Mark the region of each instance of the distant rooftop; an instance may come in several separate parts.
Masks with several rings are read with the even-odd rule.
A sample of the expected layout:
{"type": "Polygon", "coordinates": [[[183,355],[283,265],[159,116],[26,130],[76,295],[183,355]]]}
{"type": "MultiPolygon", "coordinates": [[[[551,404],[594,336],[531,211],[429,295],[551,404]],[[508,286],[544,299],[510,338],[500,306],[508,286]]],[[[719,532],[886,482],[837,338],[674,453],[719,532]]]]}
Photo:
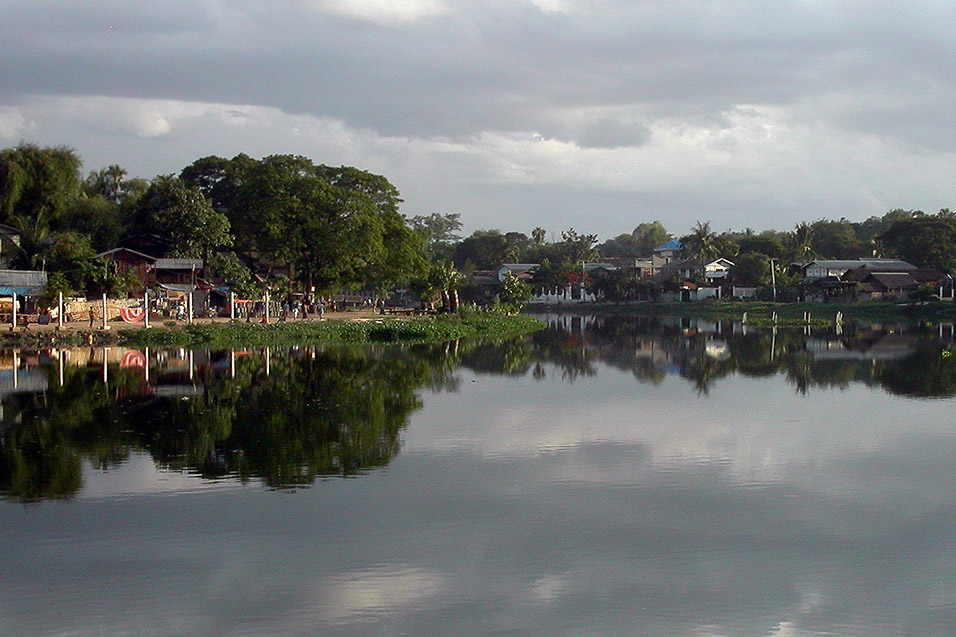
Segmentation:
{"type": "Polygon", "coordinates": [[[653,250],[656,252],[660,251],[673,250],[679,250],[682,248],[682,244],[679,240],[673,239],[665,243],[655,247],[653,250]]]}

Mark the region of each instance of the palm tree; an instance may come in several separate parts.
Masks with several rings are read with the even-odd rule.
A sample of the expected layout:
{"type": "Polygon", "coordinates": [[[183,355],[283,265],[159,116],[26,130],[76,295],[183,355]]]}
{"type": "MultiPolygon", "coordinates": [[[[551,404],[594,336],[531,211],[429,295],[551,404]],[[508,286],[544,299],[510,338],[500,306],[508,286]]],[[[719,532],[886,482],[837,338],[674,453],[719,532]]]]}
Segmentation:
{"type": "Polygon", "coordinates": [[[803,222],[796,225],[794,230],[790,235],[789,255],[792,261],[804,261],[812,259],[815,255],[812,245],[814,230],[813,224],[803,222]]]}
{"type": "Polygon", "coordinates": [[[720,244],[717,235],[711,230],[709,222],[703,222],[698,221],[686,242],[689,252],[700,260],[702,264],[711,261],[719,256],[720,248],[720,244]]]}

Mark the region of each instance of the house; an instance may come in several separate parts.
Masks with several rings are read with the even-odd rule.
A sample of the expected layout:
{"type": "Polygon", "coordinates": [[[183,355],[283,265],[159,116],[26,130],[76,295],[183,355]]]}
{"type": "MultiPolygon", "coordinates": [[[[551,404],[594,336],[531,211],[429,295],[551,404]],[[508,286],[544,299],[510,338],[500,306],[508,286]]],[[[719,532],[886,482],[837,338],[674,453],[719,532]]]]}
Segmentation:
{"type": "Polygon", "coordinates": [[[96,255],[96,258],[101,258],[107,263],[107,267],[119,275],[131,271],[141,284],[140,292],[151,284],[150,274],[156,259],[149,255],[126,247],[118,247],[96,255]]]}
{"type": "Polygon", "coordinates": [[[196,284],[198,274],[203,270],[203,258],[160,258],[155,260],[153,270],[153,279],[155,283],[178,284],[196,284]]]}
{"type": "Polygon", "coordinates": [[[654,273],[654,265],[652,259],[631,257],[604,257],[607,263],[619,269],[635,272],[636,277],[642,279],[652,277],[654,273]]]}
{"type": "Polygon", "coordinates": [[[0,269],[0,296],[9,296],[15,293],[19,295],[38,295],[43,293],[46,289],[48,278],[47,273],[42,271],[0,269]]]}
{"type": "Polygon", "coordinates": [[[499,281],[503,281],[509,272],[516,277],[526,282],[530,282],[534,272],[539,266],[539,264],[517,263],[505,263],[500,266],[497,271],[497,276],[499,281]]]}
{"type": "Polygon", "coordinates": [[[844,274],[851,270],[857,270],[862,269],[871,272],[895,272],[915,270],[915,266],[899,259],[883,258],[861,258],[850,260],[817,260],[802,264],[794,264],[795,271],[800,274],[806,283],[830,277],[842,278],[844,274]]]}
{"type": "Polygon", "coordinates": [[[656,269],[674,262],[680,259],[680,253],[682,249],[682,245],[680,241],[674,239],[657,246],[653,249],[652,258],[652,267],[656,269]]]}
{"type": "Polygon", "coordinates": [[[736,265],[731,261],[724,258],[719,258],[704,265],[704,276],[711,284],[720,285],[729,274],[730,269],[736,265]]]}
{"type": "MultiPolygon", "coordinates": [[[[20,306],[25,313],[36,313],[36,297],[42,294],[46,291],[48,280],[47,272],[40,271],[0,269],[0,297],[11,297],[11,302],[14,294],[20,297],[25,297],[25,303],[20,306]]],[[[10,302],[7,303],[6,311],[10,312],[10,302]]]]}
{"type": "Polygon", "coordinates": [[[154,286],[158,284],[189,285],[195,286],[197,278],[203,267],[203,260],[198,258],[159,258],[124,247],[118,247],[99,254],[94,258],[102,258],[116,273],[133,272],[140,284],[139,292],[146,288],[154,286]]]}
{"type": "Polygon", "coordinates": [[[125,238],[117,243],[117,246],[121,248],[127,248],[141,254],[145,254],[155,258],[164,257],[171,247],[171,242],[168,240],[156,234],[139,234],[125,238]]]}
{"type": "Polygon", "coordinates": [[[919,289],[922,285],[917,279],[907,272],[871,272],[859,283],[862,291],[874,297],[898,297],[907,295],[919,289]]]}
{"type": "Polygon", "coordinates": [[[703,274],[703,267],[699,259],[693,258],[691,259],[675,260],[656,268],[655,279],[661,281],[676,278],[681,281],[699,279],[703,274]]]}

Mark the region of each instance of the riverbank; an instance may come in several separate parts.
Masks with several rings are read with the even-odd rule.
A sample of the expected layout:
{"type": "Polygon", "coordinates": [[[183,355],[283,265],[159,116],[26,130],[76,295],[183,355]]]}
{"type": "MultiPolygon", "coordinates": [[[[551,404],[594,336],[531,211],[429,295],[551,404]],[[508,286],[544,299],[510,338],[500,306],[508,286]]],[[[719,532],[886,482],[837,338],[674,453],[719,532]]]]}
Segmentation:
{"type": "Polygon", "coordinates": [[[752,301],[697,301],[693,302],[673,302],[597,303],[529,306],[528,312],[533,315],[542,313],[671,316],[712,320],[740,320],[745,312],[749,321],[757,323],[770,321],[776,312],[779,321],[806,323],[805,316],[809,314],[811,323],[832,323],[839,312],[844,320],[894,321],[901,322],[926,321],[950,321],[956,318],[956,305],[951,302],[930,302],[922,304],[903,303],[899,304],[871,302],[849,303],[779,303],[752,301]]]}
{"type": "Polygon", "coordinates": [[[324,344],[399,343],[439,342],[467,337],[500,337],[517,335],[541,329],[545,325],[539,320],[527,315],[509,316],[490,313],[476,313],[405,318],[380,316],[372,311],[336,313],[323,320],[294,320],[267,324],[224,319],[197,319],[191,324],[160,319],[152,320],[149,330],[141,324],[110,323],[107,330],[95,325],[91,328],[87,322],[66,323],[62,328],[54,325],[32,325],[0,333],[0,345],[8,347],[35,347],[95,345],[99,346],[114,345],[168,347],[251,347],[324,344]]]}

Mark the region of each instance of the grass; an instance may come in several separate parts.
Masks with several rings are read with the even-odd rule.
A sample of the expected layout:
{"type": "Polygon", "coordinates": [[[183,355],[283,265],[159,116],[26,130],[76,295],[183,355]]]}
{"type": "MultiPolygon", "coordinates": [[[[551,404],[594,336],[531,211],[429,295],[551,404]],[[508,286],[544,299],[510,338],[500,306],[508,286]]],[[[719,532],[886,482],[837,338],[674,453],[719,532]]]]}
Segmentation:
{"type": "Polygon", "coordinates": [[[475,313],[463,316],[451,315],[410,319],[392,318],[364,321],[331,320],[318,322],[292,322],[267,325],[234,321],[227,323],[188,325],[172,329],[160,328],[119,330],[117,336],[122,344],[141,346],[172,347],[251,347],[318,344],[405,343],[440,342],[473,336],[498,337],[517,335],[540,329],[545,325],[536,318],[521,315],[513,316],[475,313]]]}

